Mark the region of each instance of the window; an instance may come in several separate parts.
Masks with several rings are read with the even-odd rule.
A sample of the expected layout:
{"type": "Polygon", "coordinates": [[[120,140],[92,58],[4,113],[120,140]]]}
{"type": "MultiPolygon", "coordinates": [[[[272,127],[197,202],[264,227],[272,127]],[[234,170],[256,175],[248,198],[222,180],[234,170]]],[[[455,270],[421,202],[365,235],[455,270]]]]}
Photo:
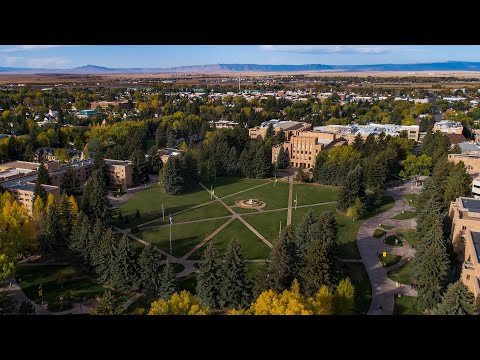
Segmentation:
{"type": "Polygon", "coordinates": [[[466,226],[465,225],[463,226],[462,227],[463,232],[465,229],[466,231],[466,226]]]}
{"type": "Polygon", "coordinates": [[[466,280],[470,280],[470,275],[466,275],[466,280]]]}

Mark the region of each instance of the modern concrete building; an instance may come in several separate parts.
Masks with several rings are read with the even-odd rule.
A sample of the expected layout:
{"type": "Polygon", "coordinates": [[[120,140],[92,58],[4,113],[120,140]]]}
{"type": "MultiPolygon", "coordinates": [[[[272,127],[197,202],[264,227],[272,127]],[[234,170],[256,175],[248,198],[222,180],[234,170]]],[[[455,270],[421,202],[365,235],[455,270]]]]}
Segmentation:
{"type": "Polygon", "coordinates": [[[433,131],[434,132],[439,131],[446,134],[462,134],[463,132],[463,125],[459,122],[454,121],[450,120],[443,120],[434,124],[433,131]]]}
{"type": "Polygon", "coordinates": [[[461,161],[463,162],[465,166],[468,173],[473,176],[477,176],[480,175],[480,155],[472,154],[449,154],[448,157],[449,161],[454,163],[455,164],[459,163],[461,161]]]}
{"type": "Polygon", "coordinates": [[[404,134],[410,139],[417,142],[419,139],[419,125],[414,125],[406,126],[391,124],[380,124],[372,123],[365,125],[359,125],[355,123],[348,125],[330,125],[314,127],[313,131],[334,134],[339,138],[344,138],[349,144],[353,141],[356,135],[360,134],[365,140],[369,135],[373,135],[377,136],[382,133],[395,137],[404,134]]]}
{"type": "Polygon", "coordinates": [[[122,185],[122,187],[127,188],[133,185],[133,165],[131,161],[124,161],[109,159],[104,159],[109,169],[110,178],[111,182],[117,185],[122,185]]]}
{"type": "Polygon", "coordinates": [[[249,136],[251,139],[262,140],[265,138],[267,130],[270,124],[273,126],[275,133],[277,133],[283,130],[286,134],[285,133],[287,140],[293,134],[310,129],[311,125],[307,123],[300,122],[294,121],[284,121],[273,119],[268,121],[262,122],[260,126],[249,129],[249,136]]]}
{"type": "Polygon", "coordinates": [[[449,213],[452,220],[452,240],[454,248],[463,259],[461,275],[461,280],[469,289],[474,294],[478,312],[480,301],[480,200],[472,198],[460,197],[451,203],[449,213]]]}
{"type": "Polygon", "coordinates": [[[472,194],[475,199],[480,199],[480,177],[476,177],[472,182],[472,194]]]}

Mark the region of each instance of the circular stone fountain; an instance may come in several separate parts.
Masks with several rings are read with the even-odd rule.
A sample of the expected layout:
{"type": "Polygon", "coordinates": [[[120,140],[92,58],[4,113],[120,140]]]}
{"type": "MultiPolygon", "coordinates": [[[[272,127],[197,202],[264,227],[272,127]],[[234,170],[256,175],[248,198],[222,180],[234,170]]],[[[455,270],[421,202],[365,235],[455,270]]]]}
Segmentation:
{"type": "Polygon", "coordinates": [[[249,199],[247,200],[240,200],[235,203],[235,205],[241,208],[252,209],[260,209],[266,206],[266,203],[262,201],[255,199],[249,199]]]}

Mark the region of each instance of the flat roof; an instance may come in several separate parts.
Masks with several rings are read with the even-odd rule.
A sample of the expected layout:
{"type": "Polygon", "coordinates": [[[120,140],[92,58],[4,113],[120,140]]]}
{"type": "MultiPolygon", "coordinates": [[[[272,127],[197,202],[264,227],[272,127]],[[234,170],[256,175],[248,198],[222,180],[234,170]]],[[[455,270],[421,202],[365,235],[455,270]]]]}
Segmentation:
{"type": "Polygon", "coordinates": [[[480,199],[476,199],[472,198],[461,197],[462,206],[470,212],[480,213],[480,199]]]}
{"type": "Polygon", "coordinates": [[[319,144],[323,144],[326,145],[331,143],[332,141],[333,140],[323,139],[317,139],[317,141],[319,144]]]}
{"type": "Polygon", "coordinates": [[[128,161],[115,160],[109,159],[105,159],[105,161],[107,164],[116,165],[127,165],[131,163],[128,161]]]}
{"type": "Polygon", "coordinates": [[[480,263],[480,232],[478,232],[470,231],[473,243],[477,258],[477,262],[478,260],[480,263]]]}
{"type": "Polygon", "coordinates": [[[18,182],[17,180],[17,183],[7,187],[9,188],[7,189],[25,190],[30,191],[34,191],[35,187],[35,184],[26,182],[24,181],[18,182]]]}

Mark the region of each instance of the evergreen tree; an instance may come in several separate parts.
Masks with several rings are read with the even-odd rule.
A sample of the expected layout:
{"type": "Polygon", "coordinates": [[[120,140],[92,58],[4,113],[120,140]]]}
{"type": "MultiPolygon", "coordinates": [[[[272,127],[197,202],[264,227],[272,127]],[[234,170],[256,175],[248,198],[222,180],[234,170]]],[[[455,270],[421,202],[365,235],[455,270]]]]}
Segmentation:
{"type": "Polygon", "coordinates": [[[7,152],[8,158],[12,161],[17,160],[18,157],[20,153],[19,145],[15,136],[11,136],[8,138],[7,147],[7,152]]]}
{"type": "Polygon", "coordinates": [[[37,199],[37,197],[41,199],[42,199],[43,203],[46,203],[47,201],[47,193],[41,183],[37,182],[34,189],[34,199],[33,197],[34,203],[37,199]]]}
{"type": "Polygon", "coordinates": [[[335,254],[336,250],[336,240],[334,226],[330,225],[326,226],[327,222],[320,218],[308,231],[307,236],[311,244],[306,254],[305,259],[306,264],[301,273],[302,285],[304,291],[307,295],[311,296],[319,290],[322,285],[332,287],[335,282],[336,274],[335,262],[336,258],[335,254]]]}
{"type": "Polygon", "coordinates": [[[73,212],[73,210],[66,194],[63,194],[60,202],[58,207],[59,217],[58,222],[60,227],[60,231],[62,235],[62,242],[68,243],[72,232],[72,228],[75,222],[76,215],[73,212]]]}
{"type": "Polygon", "coordinates": [[[148,180],[148,173],[147,175],[148,165],[145,159],[145,155],[141,149],[135,149],[130,157],[130,161],[132,161],[133,173],[133,180],[136,185],[147,182],[148,180]]]}
{"type": "Polygon", "coordinates": [[[257,151],[255,156],[253,165],[255,170],[254,169],[255,177],[258,178],[263,178],[267,177],[271,175],[272,168],[271,161],[271,156],[268,156],[267,151],[265,147],[260,147],[257,151]]]}
{"type": "Polygon", "coordinates": [[[176,148],[177,146],[177,142],[175,133],[171,131],[168,131],[167,135],[167,139],[166,146],[168,148],[176,148]]]}
{"type": "Polygon", "coordinates": [[[156,130],[155,135],[155,141],[156,147],[160,149],[165,147],[165,146],[167,142],[167,138],[166,138],[164,130],[161,125],[159,125],[156,130]]]}
{"type": "Polygon", "coordinates": [[[285,169],[289,167],[290,163],[289,157],[288,150],[286,151],[283,146],[282,146],[279,151],[278,157],[277,160],[277,165],[278,169],[285,169]]]}
{"type": "Polygon", "coordinates": [[[89,234],[91,231],[91,226],[89,220],[83,212],[79,212],[75,225],[73,226],[69,244],[69,249],[75,260],[75,266],[83,270],[88,269],[91,265],[91,256],[90,252],[88,248],[89,238],[89,234]]]}
{"type": "Polygon", "coordinates": [[[117,298],[112,294],[110,290],[106,290],[100,298],[98,298],[97,304],[94,308],[90,313],[92,315],[120,315],[123,311],[122,307],[121,307],[117,298]]]}
{"type": "Polygon", "coordinates": [[[104,259],[101,259],[102,253],[102,241],[103,237],[107,235],[106,229],[104,227],[102,223],[99,219],[97,219],[89,223],[94,226],[90,230],[87,238],[83,240],[84,251],[83,252],[87,258],[91,261],[92,265],[96,266],[101,263],[104,259]]]}
{"type": "Polygon", "coordinates": [[[213,241],[210,241],[207,246],[203,254],[202,259],[197,277],[197,282],[196,289],[197,295],[203,305],[213,308],[219,308],[219,301],[218,303],[221,281],[221,262],[219,254],[215,247],[213,241]]]}
{"type": "Polygon", "coordinates": [[[60,257],[64,255],[66,248],[66,244],[63,239],[61,230],[59,224],[59,217],[58,210],[57,206],[54,204],[47,210],[45,218],[41,220],[40,227],[40,231],[39,238],[40,248],[41,252],[47,255],[58,257],[60,257]]]}
{"type": "Polygon", "coordinates": [[[181,174],[181,167],[180,160],[176,157],[170,157],[167,162],[165,168],[164,166],[162,184],[164,189],[167,194],[172,195],[177,195],[181,193],[183,189],[184,184],[184,180],[181,174]]]}
{"type": "Polygon", "coordinates": [[[266,139],[270,139],[274,137],[275,135],[275,131],[273,127],[273,124],[270,123],[267,128],[265,137],[266,139]]]}
{"type": "Polygon", "coordinates": [[[100,219],[104,225],[106,224],[110,218],[111,214],[111,204],[108,198],[108,194],[101,179],[102,177],[100,172],[96,169],[92,174],[84,190],[84,197],[82,200],[83,206],[81,207],[90,219],[100,219]]]}
{"type": "Polygon", "coordinates": [[[184,180],[183,189],[191,189],[198,185],[199,178],[197,161],[192,155],[190,151],[186,151],[181,158],[180,164],[181,170],[180,174],[183,180],[184,180]]]}
{"type": "Polygon", "coordinates": [[[79,195],[80,191],[81,191],[79,179],[76,175],[75,171],[70,167],[69,166],[63,175],[62,174],[61,183],[61,189],[68,195],[79,195]]]}
{"type": "Polygon", "coordinates": [[[250,281],[247,275],[247,270],[244,253],[238,241],[234,238],[227,247],[222,265],[222,272],[219,299],[220,306],[224,308],[242,308],[246,307],[250,304],[251,298],[250,290],[251,286],[250,281]]]}
{"type": "Polygon", "coordinates": [[[295,240],[297,244],[299,249],[303,254],[307,254],[306,253],[311,244],[310,243],[308,237],[307,239],[307,234],[312,225],[318,222],[313,213],[313,210],[309,208],[307,212],[303,217],[296,227],[295,232],[295,240]]]}
{"type": "Polygon", "coordinates": [[[160,284],[159,293],[160,297],[164,300],[168,300],[174,293],[178,291],[178,288],[175,282],[175,278],[176,276],[173,267],[167,259],[165,266],[164,266],[160,275],[160,284]]]}
{"type": "Polygon", "coordinates": [[[124,234],[115,250],[115,258],[113,264],[112,285],[117,289],[121,291],[134,291],[138,289],[139,285],[139,271],[134,251],[132,250],[128,236],[124,234]]]}
{"type": "Polygon", "coordinates": [[[450,153],[453,154],[460,154],[462,153],[461,146],[460,148],[459,144],[455,144],[451,150],[450,153]]]}
{"type": "Polygon", "coordinates": [[[237,151],[235,147],[236,146],[232,146],[229,151],[228,156],[227,171],[229,175],[234,176],[237,174],[238,170],[237,155],[237,151]]]}
{"type": "Polygon", "coordinates": [[[340,211],[345,212],[350,206],[354,205],[356,198],[360,198],[363,201],[365,195],[365,191],[363,178],[362,173],[362,169],[359,164],[355,169],[348,173],[344,184],[341,188],[337,200],[337,206],[340,211]]]}
{"type": "Polygon", "coordinates": [[[282,232],[274,246],[271,253],[271,261],[268,267],[267,273],[268,283],[268,289],[263,289],[266,290],[270,289],[278,293],[290,288],[294,279],[299,277],[302,264],[302,255],[295,240],[295,237],[291,226],[287,226],[282,232]]]}
{"type": "Polygon", "coordinates": [[[111,228],[108,228],[100,238],[98,243],[94,245],[95,251],[93,252],[93,256],[92,261],[95,267],[95,270],[99,276],[98,280],[102,283],[109,285],[113,285],[113,277],[115,273],[116,257],[116,253],[117,241],[113,232],[111,228]]]}
{"type": "Polygon", "coordinates": [[[434,309],[441,300],[441,296],[444,289],[447,273],[449,266],[449,262],[446,251],[444,246],[434,243],[427,247],[421,256],[416,255],[413,265],[412,273],[416,283],[418,291],[418,295],[416,301],[417,307],[421,310],[434,309]]]}
{"type": "Polygon", "coordinates": [[[455,200],[455,198],[463,196],[469,196],[471,191],[471,178],[467,171],[463,162],[461,161],[453,166],[445,182],[445,190],[444,195],[445,207],[448,208],[451,201],[455,200]]]}
{"type": "Polygon", "coordinates": [[[104,158],[103,157],[100,153],[101,152],[97,151],[94,156],[94,160],[92,170],[93,170],[92,174],[92,176],[96,170],[103,186],[109,186],[110,184],[109,170],[104,158]]]}
{"type": "Polygon", "coordinates": [[[143,292],[148,296],[152,297],[156,297],[160,296],[161,280],[161,264],[162,254],[159,250],[157,246],[153,245],[145,246],[139,258],[139,262],[141,279],[141,283],[143,292]]]}
{"type": "Polygon", "coordinates": [[[438,315],[476,315],[475,301],[474,296],[466,286],[460,280],[455,283],[449,285],[446,291],[443,296],[441,303],[438,304],[437,309],[433,312],[438,315]]]}
{"type": "Polygon", "coordinates": [[[352,143],[352,147],[356,150],[362,153],[363,153],[365,149],[365,142],[361,134],[357,134],[355,137],[353,142],[352,143]]]}
{"type": "Polygon", "coordinates": [[[51,184],[51,180],[47,169],[43,162],[42,162],[39,167],[37,171],[37,179],[36,183],[44,184],[45,185],[49,185],[51,184]]]}
{"type": "Polygon", "coordinates": [[[251,151],[245,148],[242,152],[239,159],[239,167],[244,177],[251,177],[255,176],[254,173],[254,166],[252,166],[253,159],[252,159],[251,155],[251,151]]]}

